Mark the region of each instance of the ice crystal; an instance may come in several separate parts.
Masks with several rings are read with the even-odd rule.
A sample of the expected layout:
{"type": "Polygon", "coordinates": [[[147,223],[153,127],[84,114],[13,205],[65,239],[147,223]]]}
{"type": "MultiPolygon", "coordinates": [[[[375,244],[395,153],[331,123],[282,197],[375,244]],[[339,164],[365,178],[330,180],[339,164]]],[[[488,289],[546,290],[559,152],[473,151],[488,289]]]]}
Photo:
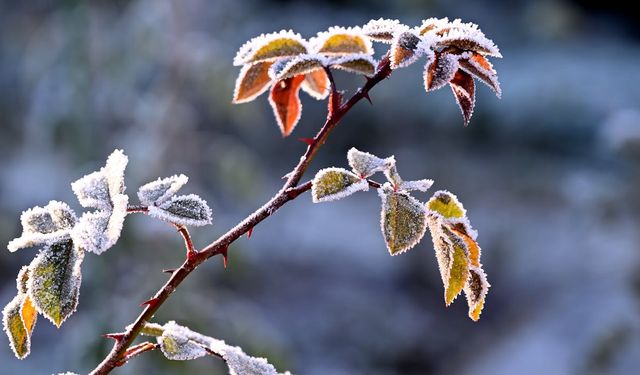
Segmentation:
{"type": "Polygon", "coordinates": [[[430,179],[424,179],[420,180],[410,181],[405,181],[401,182],[400,186],[400,190],[409,191],[413,191],[415,190],[424,192],[428,190],[433,184],[434,181],[430,179]]]}
{"type": "Polygon", "coordinates": [[[72,189],[82,206],[87,208],[110,209],[111,205],[107,178],[103,171],[97,171],[84,176],[71,184],[72,189]]]}
{"type": "Polygon", "coordinates": [[[298,75],[302,75],[322,69],[325,64],[325,60],[323,56],[316,54],[304,54],[295,57],[277,60],[269,70],[269,76],[275,80],[280,80],[293,77],[298,75]]]}
{"type": "Polygon", "coordinates": [[[310,42],[314,51],[320,53],[327,55],[340,55],[357,54],[361,53],[369,55],[374,53],[371,41],[363,34],[361,29],[357,27],[344,28],[344,27],[333,26],[326,31],[318,33],[310,42]]]}
{"type": "Polygon", "coordinates": [[[405,31],[409,29],[409,27],[401,23],[396,19],[393,20],[380,18],[376,20],[370,20],[362,29],[363,33],[371,39],[371,40],[383,43],[391,43],[397,33],[405,31]]]}
{"type": "Polygon", "coordinates": [[[253,100],[267,90],[272,81],[272,80],[268,73],[273,63],[274,62],[268,61],[244,65],[241,70],[235,84],[233,99],[233,103],[245,103],[253,100]]]}
{"type": "MultiPolygon", "coordinates": [[[[393,40],[390,50],[390,63],[392,69],[396,69],[406,67],[414,62],[427,51],[424,47],[421,38],[412,32],[410,31],[405,31],[398,34],[393,40]]],[[[431,54],[431,50],[428,50],[431,54]]]]}
{"type": "Polygon", "coordinates": [[[159,178],[140,187],[137,194],[141,203],[145,205],[160,205],[172,197],[183,186],[188,182],[188,176],[181,174],[165,178],[159,178]]]}
{"type": "Polygon", "coordinates": [[[212,218],[212,214],[211,210],[205,201],[195,194],[188,194],[190,195],[175,196],[158,206],[149,206],[149,213],[150,216],[176,224],[197,226],[201,226],[211,224],[212,218]]]}
{"type": "Polygon", "coordinates": [[[237,67],[249,63],[264,61],[273,61],[281,57],[289,57],[294,56],[308,52],[307,43],[299,34],[289,30],[280,30],[282,31],[267,34],[263,34],[248,41],[240,48],[235,57],[233,63],[237,67]]]}
{"type": "Polygon", "coordinates": [[[376,66],[376,62],[371,55],[360,53],[356,53],[337,57],[330,60],[331,66],[351,73],[362,74],[371,77],[375,72],[376,66]]]}
{"type": "Polygon", "coordinates": [[[369,187],[368,182],[364,179],[345,169],[332,167],[320,170],[315,176],[312,182],[312,198],[314,203],[331,201],[341,199],[358,191],[367,191],[369,187]]]}
{"type": "Polygon", "coordinates": [[[81,281],[80,267],[84,254],[70,240],[45,247],[31,263],[30,268],[29,294],[38,312],[43,315],[58,327],[74,312],[77,306],[81,281]]]}
{"type": "Polygon", "coordinates": [[[13,252],[26,247],[30,247],[43,244],[51,244],[69,238],[71,230],[77,220],[75,214],[65,202],[51,201],[44,207],[37,206],[23,212],[20,219],[23,229],[21,236],[9,242],[8,247],[9,251],[13,252]]]}
{"type": "Polygon", "coordinates": [[[414,247],[422,238],[426,230],[426,211],[423,204],[405,192],[395,192],[389,183],[378,189],[378,194],[382,200],[381,221],[381,229],[390,254],[395,255],[400,254],[414,247]]]}
{"type": "Polygon", "coordinates": [[[354,172],[362,178],[368,178],[377,172],[381,172],[396,164],[394,156],[386,158],[380,158],[370,153],[361,151],[353,147],[348,151],[347,156],[348,162],[354,172]]]}
{"type": "Polygon", "coordinates": [[[3,329],[9,338],[10,346],[16,357],[20,359],[26,358],[30,354],[31,335],[37,319],[37,315],[29,296],[24,293],[18,293],[9,304],[5,306],[2,312],[3,318],[3,329]]]}
{"type": "Polygon", "coordinates": [[[422,21],[422,25],[417,28],[419,35],[427,35],[432,32],[435,32],[444,28],[450,23],[447,17],[439,19],[437,18],[430,18],[422,21]]]}

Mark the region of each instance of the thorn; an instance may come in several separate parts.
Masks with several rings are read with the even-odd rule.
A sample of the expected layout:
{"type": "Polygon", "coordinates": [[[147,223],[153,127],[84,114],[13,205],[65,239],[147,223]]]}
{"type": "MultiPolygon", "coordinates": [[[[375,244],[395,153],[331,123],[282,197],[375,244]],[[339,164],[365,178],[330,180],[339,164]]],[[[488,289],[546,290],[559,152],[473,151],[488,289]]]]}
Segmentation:
{"type": "Polygon", "coordinates": [[[372,101],[369,95],[369,94],[368,90],[367,92],[363,93],[363,97],[372,105],[373,105],[372,101]]]}
{"type": "Polygon", "coordinates": [[[223,264],[225,269],[227,268],[228,262],[228,246],[226,246],[219,252],[222,254],[223,258],[223,264]]]}
{"type": "Polygon", "coordinates": [[[247,238],[250,239],[252,235],[253,229],[253,227],[252,227],[248,230],[247,234],[247,238]]]}
{"type": "Polygon", "coordinates": [[[300,137],[298,140],[308,145],[309,146],[314,145],[312,144],[316,141],[312,138],[308,138],[300,137]]]}
{"type": "Polygon", "coordinates": [[[158,299],[154,297],[140,304],[141,307],[149,306],[152,307],[158,302],[158,299]]]}
{"type": "Polygon", "coordinates": [[[176,270],[177,269],[173,268],[171,269],[163,269],[162,272],[165,273],[173,274],[176,270]]]}
{"type": "Polygon", "coordinates": [[[109,333],[101,335],[106,338],[112,339],[118,342],[123,340],[123,339],[125,335],[122,333],[109,333]]]}

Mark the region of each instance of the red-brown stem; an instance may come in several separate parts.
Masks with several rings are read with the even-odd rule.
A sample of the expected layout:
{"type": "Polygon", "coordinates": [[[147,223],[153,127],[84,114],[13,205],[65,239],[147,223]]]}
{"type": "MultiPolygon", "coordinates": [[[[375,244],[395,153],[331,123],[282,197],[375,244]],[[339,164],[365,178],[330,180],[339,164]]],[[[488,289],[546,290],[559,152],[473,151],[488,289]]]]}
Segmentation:
{"type": "Polygon", "coordinates": [[[334,85],[331,73],[327,68],[329,78],[332,83],[332,97],[329,101],[331,106],[325,123],[316,135],[299,162],[288,176],[287,180],[279,192],[260,208],[255,211],[234,227],[191,257],[187,257],[183,264],[174,272],[166,283],[156,293],[152,298],[155,303],[146,305],[133,324],[128,327],[121,340],[117,340],[109,354],[104,359],[90,374],[95,375],[102,375],[110,373],[117,365],[140,332],[146,322],[150,320],[158,309],[175,290],[185,278],[203,262],[216,255],[223,254],[231,244],[281,207],[301,194],[311,189],[311,181],[298,185],[301,179],[318,150],[325,142],[331,132],[355,104],[367,96],[372,88],[391,74],[389,55],[387,54],[381,60],[374,75],[346,102],[342,103],[341,100],[335,100],[339,94],[334,85]]]}
{"type": "Polygon", "coordinates": [[[156,349],[160,345],[153,343],[147,341],[131,347],[127,350],[125,352],[121,360],[118,361],[117,366],[118,367],[123,365],[132,358],[145,352],[156,349]]]}
{"type": "Polygon", "coordinates": [[[195,248],[194,247],[191,237],[187,228],[183,225],[178,224],[174,224],[178,231],[181,235],[183,238],[185,243],[185,247],[187,251],[187,257],[194,257],[197,252],[195,248]]]}

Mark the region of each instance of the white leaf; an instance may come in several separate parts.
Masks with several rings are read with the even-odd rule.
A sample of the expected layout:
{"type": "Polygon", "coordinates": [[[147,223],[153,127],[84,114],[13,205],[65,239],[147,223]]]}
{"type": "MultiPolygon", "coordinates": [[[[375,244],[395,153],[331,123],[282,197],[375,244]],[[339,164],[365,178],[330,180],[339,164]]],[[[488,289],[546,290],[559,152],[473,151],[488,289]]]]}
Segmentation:
{"type": "Polygon", "coordinates": [[[112,211],[97,211],[84,213],[78,222],[72,233],[72,237],[75,243],[82,249],[99,255],[108,249],[115,245],[120,236],[127,211],[128,196],[121,194],[114,197],[114,206],[112,211]]]}
{"type": "Polygon", "coordinates": [[[190,360],[205,356],[207,353],[206,349],[200,344],[194,342],[177,330],[165,329],[161,336],[156,338],[165,357],[171,360],[190,360]]]}
{"type": "Polygon", "coordinates": [[[23,212],[20,219],[23,228],[23,232],[20,237],[9,242],[8,247],[9,251],[13,252],[19,249],[44,244],[50,244],[70,237],[70,232],[77,220],[74,212],[65,202],[50,201],[48,205],[44,207],[37,206],[23,212]]]}
{"type": "Polygon", "coordinates": [[[124,173],[126,166],[128,163],[128,157],[124,154],[122,150],[116,149],[112,153],[108,158],[104,170],[105,176],[106,176],[109,188],[109,193],[112,199],[119,194],[123,194],[125,190],[124,179],[124,173]]]}
{"type": "Polygon", "coordinates": [[[110,209],[111,206],[107,179],[105,175],[102,171],[97,171],[82,177],[71,184],[72,189],[82,206],[87,208],[110,209]]]}
{"type": "Polygon", "coordinates": [[[413,191],[415,190],[424,192],[428,190],[433,184],[434,181],[430,179],[421,179],[423,180],[409,181],[403,181],[400,185],[400,189],[406,191],[413,191]]]}
{"type": "Polygon", "coordinates": [[[355,148],[352,148],[348,151],[347,156],[348,162],[354,172],[362,178],[367,178],[375,173],[384,171],[394,165],[395,165],[395,160],[393,156],[383,159],[371,154],[367,152],[360,151],[355,148]]]}
{"type": "Polygon", "coordinates": [[[180,196],[174,196],[169,200],[158,206],[149,206],[149,213],[150,216],[176,224],[199,226],[211,224],[212,218],[212,214],[211,210],[205,201],[195,194],[180,196]]]}
{"type": "Polygon", "coordinates": [[[312,198],[314,203],[331,201],[341,199],[358,191],[368,191],[369,186],[368,181],[345,169],[332,167],[320,170],[315,176],[312,182],[312,198]]]}
{"type": "Polygon", "coordinates": [[[188,177],[182,174],[161,179],[159,178],[140,187],[137,194],[141,203],[145,205],[159,205],[163,203],[176,193],[178,190],[188,182],[188,177]]]}

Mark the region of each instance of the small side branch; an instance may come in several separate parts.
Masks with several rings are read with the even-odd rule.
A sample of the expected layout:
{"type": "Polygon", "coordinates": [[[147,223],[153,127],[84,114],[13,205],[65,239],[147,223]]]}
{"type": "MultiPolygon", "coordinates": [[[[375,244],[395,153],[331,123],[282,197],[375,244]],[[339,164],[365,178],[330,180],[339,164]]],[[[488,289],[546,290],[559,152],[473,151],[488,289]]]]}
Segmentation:
{"type": "Polygon", "coordinates": [[[124,354],[121,359],[117,362],[116,366],[122,366],[132,358],[148,351],[154,350],[160,346],[156,343],[152,343],[147,341],[137,345],[130,347],[124,354]]]}

